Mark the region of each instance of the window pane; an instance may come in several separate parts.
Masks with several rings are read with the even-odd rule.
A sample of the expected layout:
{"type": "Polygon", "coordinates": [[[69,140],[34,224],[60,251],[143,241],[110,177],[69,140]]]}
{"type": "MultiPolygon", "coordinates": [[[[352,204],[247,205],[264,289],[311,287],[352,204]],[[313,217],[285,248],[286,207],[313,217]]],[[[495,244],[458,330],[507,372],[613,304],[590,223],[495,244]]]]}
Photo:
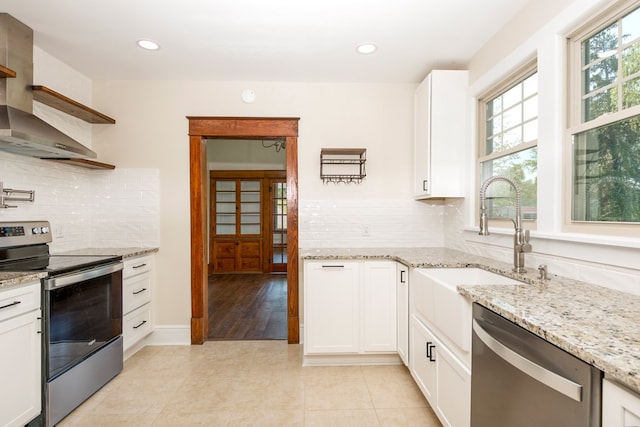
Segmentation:
{"type": "Polygon", "coordinates": [[[235,225],[227,225],[217,224],[216,227],[216,234],[221,235],[226,235],[224,234],[233,235],[236,233],[235,225]]]}
{"type": "Polygon", "coordinates": [[[630,47],[623,50],[622,62],[623,76],[626,77],[630,76],[640,71],[640,41],[630,47]]]}
{"type": "Polygon", "coordinates": [[[538,138],[538,123],[537,118],[536,120],[526,123],[523,128],[523,141],[526,142],[536,141],[538,138]]]}
{"type": "Polygon", "coordinates": [[[520,84],[518,84],[506,92],[502,95],[503,101],[503,108],[505,109],[510,107],[518,103],[522,100],[522,88],[520,84]]]}
{"type": "Polygon", "coordinates": [[[260,192],[244,192],[242,193],[241,194],[241,201],[244,202],[259,202],[260,200],[260,192]]]}
{"type": "Polygon", "coordinates": [[[241,191],[260,191],[260,181],[247,181],[243,180],[242,182],[241,180],[241,191]]]}
{"type": "Polygon", "coordinates": [[[519,104],[514,107],[504,112],[503,116],[503,120],[504,128],[508,129],[518,125],[521,123],[522,113],[522,104],[519,104]]]}
{"type": "Polygon", "coordinates": [[[219,191],[235,191],[235,181],[216,181],[216,190],[219,191]]]}
{"type": "Polygon", "coordinates": [[[623,86],[623,107],[628,108],[636,105],[640,105],[640,77],[639,77],[632,80],[625,82],[623,86]]]}
{"type": "Polygon", "coordinates": [[[240,211],[243,213],[259,213],[260,211],[260,204],[258,203],[241,203],[240,207],[240,211]]]}
{"type": "Polygon", "coordinates": [[[235,203],[217,203],[216,206],[216,211],[219,213],[234,213],[235,211],[235,203]]]}
{"type": "Polygon", "coordinates": [[[627,222],[640,222],[640,116],[631,118],[574,135],[573,160],[574,164],[573,179],[573,200],[572,219],[578,221],[627,222]]]}
{"type": "Polygon", "coordinates": [[[235,192],[217,192],[216,195],[216,201],[221,202],[234,202],[235,204],[235,199],[236,195],[235,192]]]}
{"type": "Polygon", "coordinates": [[[618,54],[614,54],[584,70],[584,94],[590,93],[598,89],[614,83],[616,81],[618,68],[618,54]]]}
{"type": "Polygon", "coordinates": [[[242,235],[247,235],[260,234],[260,225],[241,225],[241,231],[240,231],[242,235]]]}
{"type": "Polygon", "coordinates": [[[640,37],[640,9],[637,9],[622,19],[622,25],[623,43],[627,43],[639,37],[640,37]]]}
{"type": "Polygon", "coordinates": [[[538,90],[538,80],[537,73],[536,73],[526,79],[523,83],[523,94],[524,98],[528,98],[532,95],[537,94],[538,90]]]}
{"type": "MultiPolygon", "coordinates": [[[[537,146],[504,157],[481,163],[481,183],[492,176],[499,175],[506,176],[514,180],[520,189],[522,201],[522,219],[537,219],[537,146]]],[[[487,192],[487,213],[490,218],[500,218],[513,219],[515,215],[515,194],[510,185],[504,182],[498,181],[491,185],[487,192]]]]}
{"type": "MultiPolygon", "coordinates": [[[[537,73],[534,73],[502,94],[487,102],[485,109],[487,113],[485,127],[486,142],[484,148],[483,156],[513,148],[522,143],[525,124],[525,122],[536,120],[538,113],[537,82],[537,73]],[[495,107],[500,104],[500,108],[495,107]]],[[[527,135],[531,135],[530,128],[527,135]]]]}
{"type": "Polygon", "coordinates": [[[584,121],[590,121],[606,113],[617,111],[617,88],[613,87],[590,97],[584,100],[584,121]]]}
{"type": "Polygon", "coordinates": [[[527,121],[537,117],[538,109],[538,99],[537,95],[525,101],[523,108],[523,121],[527,121]]]}
{"type": "Polygon", "coordinates": [[[586,40],[583,45],[584,53],[584,58],[583,65],[588,64],[600,58],[607,56],[612,51],[618,49],[618,26],[617,22],[612,24],[608,27],[586,40]]]}

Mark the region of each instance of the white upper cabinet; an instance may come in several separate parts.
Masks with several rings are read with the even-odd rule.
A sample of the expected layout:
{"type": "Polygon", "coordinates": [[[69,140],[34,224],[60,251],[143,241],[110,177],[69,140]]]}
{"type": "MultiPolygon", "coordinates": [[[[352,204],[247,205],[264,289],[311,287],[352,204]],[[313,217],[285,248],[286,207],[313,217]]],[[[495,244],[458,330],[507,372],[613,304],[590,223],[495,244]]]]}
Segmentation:
{"type": "Polygon", "coordinates": [[[468,79],[468,72],[463,70],[433,70],[418,87],[415,92],[414,147],[414,199],[457,197],[464,197],[465,164],[466,108],[466,95],[468,79]]]}

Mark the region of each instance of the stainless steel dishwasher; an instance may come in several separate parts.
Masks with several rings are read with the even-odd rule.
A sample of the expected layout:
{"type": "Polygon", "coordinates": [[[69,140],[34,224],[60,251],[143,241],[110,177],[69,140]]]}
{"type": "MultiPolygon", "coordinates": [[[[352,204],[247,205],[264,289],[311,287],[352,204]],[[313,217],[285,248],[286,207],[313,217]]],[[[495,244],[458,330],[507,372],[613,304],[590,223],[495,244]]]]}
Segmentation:
{"type": "Polygon", "coordinates": [[[474,302],[473,309],[471,427],[601,427],[601,393],[602,375],[601,371],[480,305],[474,302]]]}

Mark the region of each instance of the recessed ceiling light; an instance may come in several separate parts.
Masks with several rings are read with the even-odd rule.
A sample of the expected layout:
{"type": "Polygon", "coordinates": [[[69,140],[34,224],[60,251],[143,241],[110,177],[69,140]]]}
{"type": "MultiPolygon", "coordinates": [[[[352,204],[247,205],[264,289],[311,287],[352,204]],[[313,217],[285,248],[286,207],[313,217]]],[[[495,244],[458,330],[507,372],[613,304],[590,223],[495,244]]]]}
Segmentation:
{"type": "Polygon", "coordinates": [[[146,39],[142,39],[137,41],[138,46],[146,50],[150,50],[154,51],[159,49],[159,45],[155,42],[151,40],[146,39]]]}
{"type": "Polygon", "coordinates": [[[358,53],[363,54],[370,54],[376,51],[377,50],[377,46],[375,44],[371,43],[363,43],[359,45],[358,44],[357,51],[358,53]]]}

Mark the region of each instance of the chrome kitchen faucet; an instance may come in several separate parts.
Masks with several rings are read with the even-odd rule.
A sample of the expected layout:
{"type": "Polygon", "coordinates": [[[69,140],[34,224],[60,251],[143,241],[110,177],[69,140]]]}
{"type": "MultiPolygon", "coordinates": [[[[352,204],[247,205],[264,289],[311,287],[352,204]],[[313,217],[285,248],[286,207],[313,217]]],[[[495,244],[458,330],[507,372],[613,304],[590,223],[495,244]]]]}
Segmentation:
{"type": "Polygon", "coordinates": [[[494,176],[487,179],[482,185],[480,189],[480,235],[486,236],[490,234],[488,230],[488,218],[486,213],[485,198],[487,188],[493,183],[497,181],[504,181],[511,185],[514,189],[516,194],[515,217],[513,221],[515,230],[513,251],[514,259],[514,266],[513,271],[519,273],[526,273],[525,265],[524,254],[532,251],[532,247],[529,241],[529,230],[522,230],[521,195],[520,190],[514,181],[504,176],[494,176]]]}

